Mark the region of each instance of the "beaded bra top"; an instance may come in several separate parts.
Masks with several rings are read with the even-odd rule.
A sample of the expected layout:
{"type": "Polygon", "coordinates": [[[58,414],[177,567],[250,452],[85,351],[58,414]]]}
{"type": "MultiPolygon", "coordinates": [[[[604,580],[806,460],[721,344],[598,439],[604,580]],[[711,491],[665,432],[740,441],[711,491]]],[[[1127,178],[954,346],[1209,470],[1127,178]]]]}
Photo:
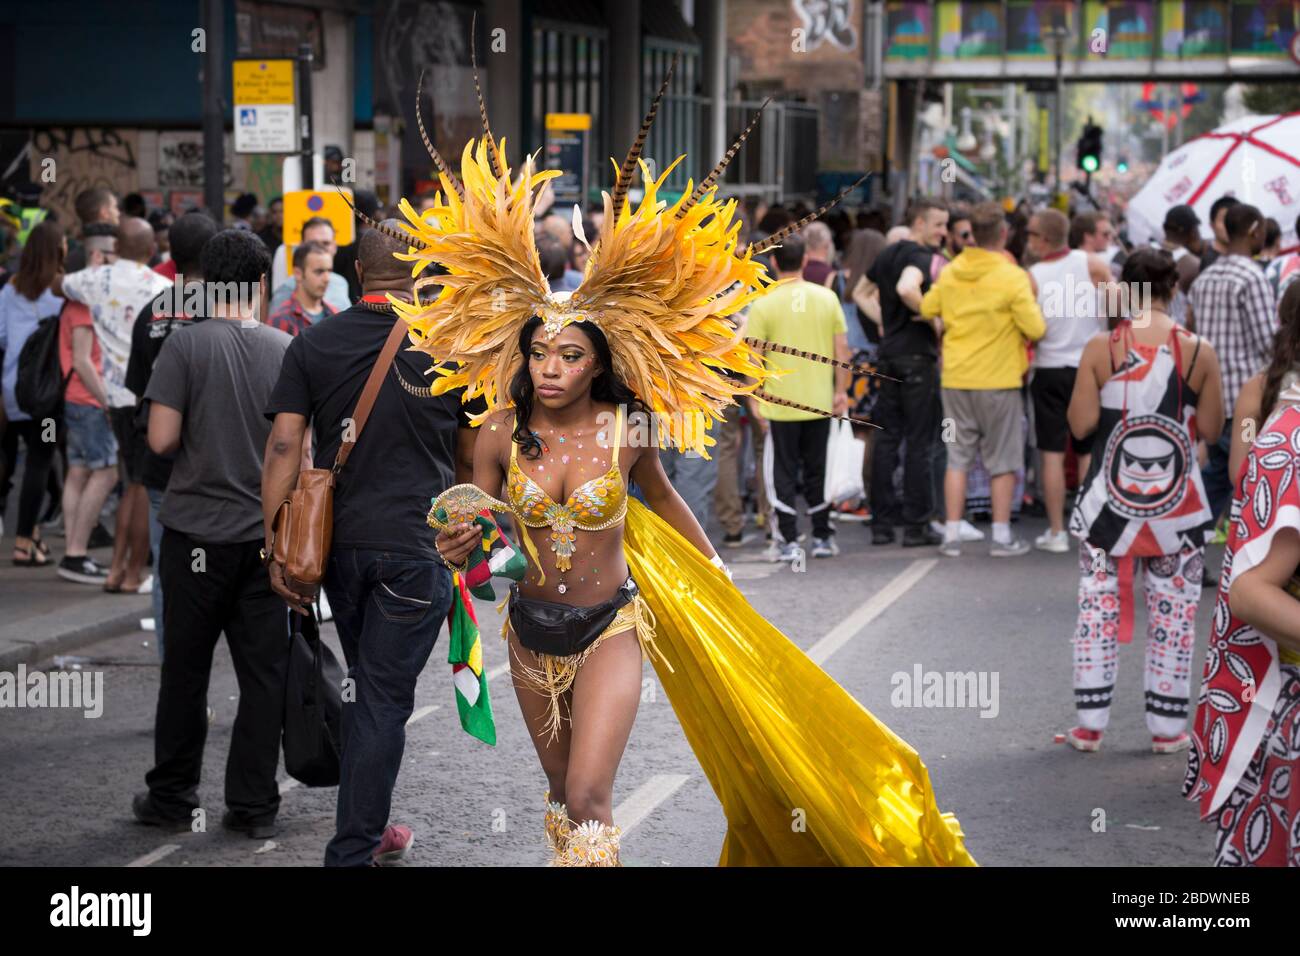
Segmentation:
{"type": "Polygon", "coordinates": [[[531,478],[520,469],[517,460],[517,443],[512,441],[510,466],[507,481],[507,496],[510,504],[525,525],[532,528],[550,527],[551,531],[551,549],[556,555],[556,568],[562,572],[570,570],[572,556],[576,549],[576,530],[601,531],[619,524],[624,518],[627,508],[627,489],[618,465],[619,437],[622,431],[623,409],[620,405],[616,414],[613,453],[610,467],[605,473],[578,486],[563,503],[557,503],[531,478]]]}

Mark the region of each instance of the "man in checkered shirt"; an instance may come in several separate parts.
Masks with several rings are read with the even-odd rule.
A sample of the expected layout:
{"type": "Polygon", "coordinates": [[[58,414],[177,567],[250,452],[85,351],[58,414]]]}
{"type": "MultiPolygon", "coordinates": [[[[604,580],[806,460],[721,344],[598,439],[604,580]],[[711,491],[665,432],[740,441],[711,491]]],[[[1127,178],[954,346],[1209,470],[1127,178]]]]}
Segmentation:
{"type": "Polygon", "coordinates": [[[1230,208],[1225,215],[1226,251],[1198,276],[1189,292],[1188,325],[1208,339],[1218,353],[1222,369],[1225,409],[1229,423],[1218,443],[1211,447],[1203,475],[1209,505],[1216,516],[1221,515],[1231,498],[1236,476],[1229,474],[1227,464],[1231,440],[1233,407],[1243,383],[1269,365],[1277,323],[1275,295],[1261,267],[1251,258],[1263,249],[1264,221],[1260,209],[1242,202],[1230,208]]]}

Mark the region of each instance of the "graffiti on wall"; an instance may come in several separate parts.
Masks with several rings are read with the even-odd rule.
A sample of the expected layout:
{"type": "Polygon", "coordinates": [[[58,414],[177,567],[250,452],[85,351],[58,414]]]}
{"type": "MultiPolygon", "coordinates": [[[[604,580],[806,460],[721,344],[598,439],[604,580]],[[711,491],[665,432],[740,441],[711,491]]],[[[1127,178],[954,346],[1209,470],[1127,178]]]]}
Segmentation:
{"type": "Polygon", "coordinates": [[[203,142],[201,133],[183,132],[163,132],[158,135],[158,187],[163,188],[202,188],[204,179],[203,170],[203,142]]]}
{"type": "Polygon", "coordinates": [[[807,49],[811,51],[828,41],[841,49],[852,50],[856,48],[857,36],[853,24],[855,14],[853,0],[793,0],[794,9],[803,27],[807,32],[807,49]]]}
{"type": "Polygon", "coordinates": [[[74,198],[84,190],[99,187],[108,187],[120,196],[137,189],[139,185],[137,134],[135,130],[90,127],[34,129],[29,154],[31,181],[43,186],[42,205],[56,213],[61,223],[69,224],[75,221],[74,198]]]}

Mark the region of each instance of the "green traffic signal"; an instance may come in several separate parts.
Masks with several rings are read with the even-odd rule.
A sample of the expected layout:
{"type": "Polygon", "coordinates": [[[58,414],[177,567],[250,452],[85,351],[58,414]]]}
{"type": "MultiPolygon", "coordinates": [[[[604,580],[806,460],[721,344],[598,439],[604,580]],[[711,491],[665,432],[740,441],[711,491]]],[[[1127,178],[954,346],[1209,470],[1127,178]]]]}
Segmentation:
{"type": "Polygon", "coordinates": [[[1077,167],[1089,174],[1095,173],[1100,167],[1100,160],[1103,150],[1103,131],[1101,127],[1093,123],[1090,116],[1076,145],[1077,167]]]}

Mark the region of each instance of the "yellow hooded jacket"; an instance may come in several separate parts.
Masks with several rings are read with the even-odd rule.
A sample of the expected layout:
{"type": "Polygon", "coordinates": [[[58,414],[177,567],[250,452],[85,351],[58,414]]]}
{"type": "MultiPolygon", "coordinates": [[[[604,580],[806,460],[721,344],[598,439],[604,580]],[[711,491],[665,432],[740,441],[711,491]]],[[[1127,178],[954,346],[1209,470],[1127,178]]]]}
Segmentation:
{"type": "Polygon", "coordinates": [[[943,388],[982,390],[1019,388],[1028,365],[1026,343],[1040,339],[1047,330],[1027,273],[1000,253],[973,246],[965,248],[941,273],[922,300],[921,315],[926,318],[943,318],[942,383],[943,388]]]}

